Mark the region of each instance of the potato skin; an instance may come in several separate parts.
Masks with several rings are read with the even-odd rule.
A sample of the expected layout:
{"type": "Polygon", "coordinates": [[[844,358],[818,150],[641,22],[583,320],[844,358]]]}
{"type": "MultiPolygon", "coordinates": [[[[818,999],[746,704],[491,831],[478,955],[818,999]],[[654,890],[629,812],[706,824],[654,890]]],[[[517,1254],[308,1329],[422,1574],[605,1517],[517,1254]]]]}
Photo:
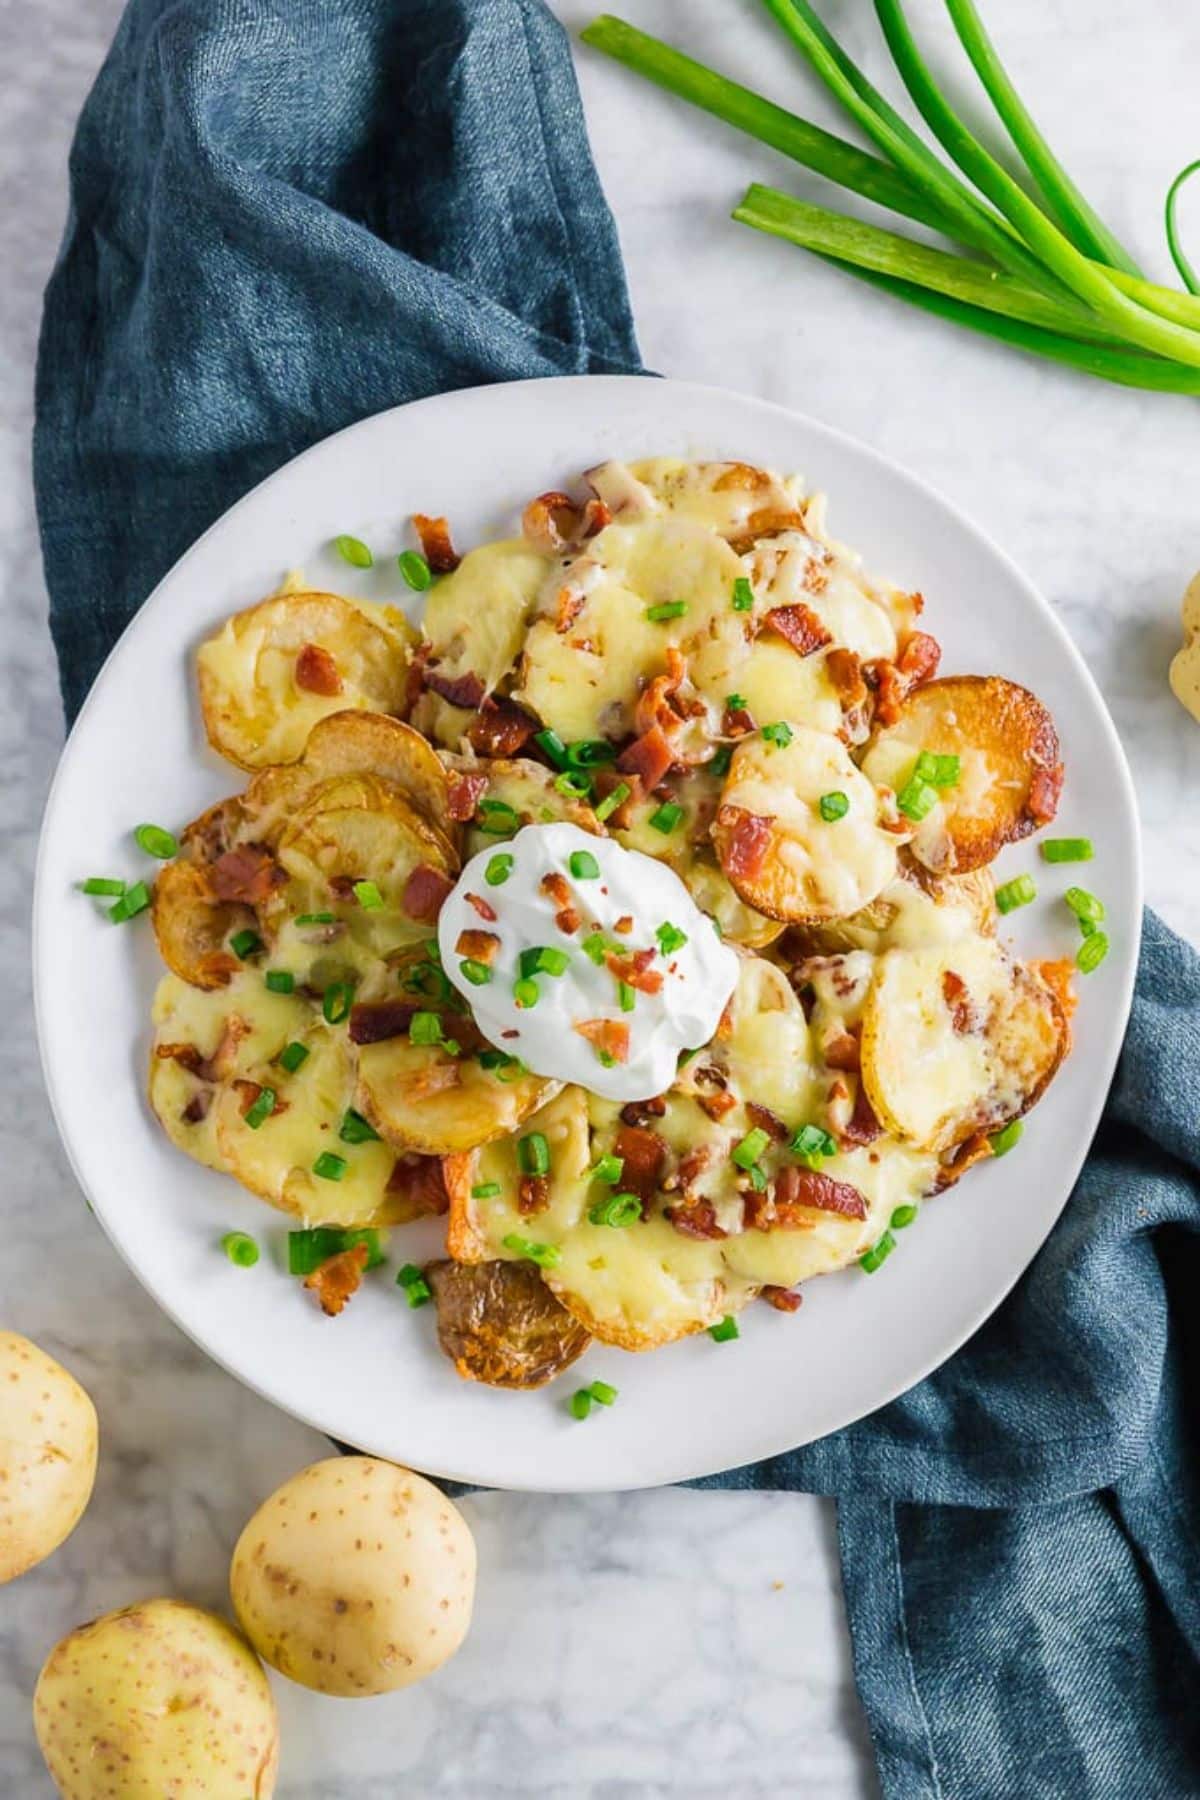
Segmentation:
{"type": "Polygon", "coordinates": [[[224,1620],[195,1606],[169,1599],[154,1599],[107,1614],[72,1631],[52,1650],[40,1674],[34,1698],[34,1722],[40,1748],[63,1800],[234,1800],[268,1800],[274,1794],[278,1760],[278,1723],[267,1676],[243,1637],[224,1620]]]}
{"type": "Polygon", "coordinates": [[[450,1501],[422,1477],[398,1466],[363,1455],[326,1459],[300,1471],[268,1498],[246,1524],[234,1552],[230,1582],[233,1604],[244,1631],[263,1658],[287,1677],[318,1692],[350,1697],[380,1694],[415,1683],[438,1668],[460,1647],[470,1625],[476,1573],[476,1546],[464,1519],[450,1501]]]}
{"type": "Polygon", "coordinates": [[[590,1346],[591,1335],[556,1299],[533,1266],[524,1262],[494,1261],[463,1263],[441,1259],[425,1270],[437,1305],[439,1343],[461,1377],[492,1386],[528,1390],[546,1384],[574,1362],[590,1346]]]}
{"type": "Polygon", "coordinates": [[[0,1583],[8,1582],[47,1558],[71,1534],[90,1500],[96,1470],[98,1447],[98,1420],[91,1398],[68,1371],[35,1344],[15,1332],[0,1331],[0,1583]]]}

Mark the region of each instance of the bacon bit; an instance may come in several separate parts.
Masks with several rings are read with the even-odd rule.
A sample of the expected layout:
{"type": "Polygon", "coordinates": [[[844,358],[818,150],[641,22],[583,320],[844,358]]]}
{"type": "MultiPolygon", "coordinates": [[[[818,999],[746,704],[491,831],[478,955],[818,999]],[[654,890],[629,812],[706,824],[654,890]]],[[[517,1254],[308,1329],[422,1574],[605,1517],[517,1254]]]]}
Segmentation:
{"type": "Polygon", "coordinates": [[[898,720],[904,696],[903,682],[894,664],[887,659],[875,659],[864,665],[864,672],[869,685],[875,692],[874,722],[885,727],[891,726],[898,720]]]}
{"type": "Polygon", "coordinates": [[[741,737],[751,733],[757,728],[752,713],[746,708],[733,708],[726,706],[723,711],[721,728],[723,736],[732,737],[741,737]]]}
{"type": "Polygon", "coordinates": [[[467,893],[464,897],[466,901],[485,922],[495,922],[498,917],[497,910],[482,896],[475,893],[467,893]]]}
{"type": "Polygon", "coordinates": [[[207,1073],[209,1064],[195,1045],[182,1043],[165,1043],[154,1046],[154,1054],[158,1059],[175,1061],[190,1073],[201,1080],[210,1080],[212,1076],[207,1073]]]}
{"type": "Polygon", "coordinates": [[[263,903],[288,877],[267,849],[257,844],[248,844],[225,851],[208,869],[208,881],[215,898],[223,902],[238,902],[253,906],[263,903]]]}
{"type": "Polygon", "coordinates": [[[359,1243],[326,1259],[306,1278],[303,1285],[316,1294],[323,1312],[328,1316],[338,1316],[358,1288],[369,1257],[369,1251],[366,1243],[359,1243]]]}
{"type": "Polygon", "coordinates": [[[702,1240],[718,1240],[726,1238],[728,1234],[717,1222],[715,1211],[711,1200],[699,1199],[694,1201],[664,1208],[664,1216],[678,1232],[689,1237],[702,1240]]]}
{"type": "Polygon", "coordinates": [[[990,1133],[980,1131],[973,1134],[960,1145],[953,1148],[940,1170],[930,1191],[934,1194],[941,1193],[954,1186],[971,1167],[994,1154],[990,1133]]]}
{"type": "Polygon", "coordinates": [[[532,499],[525,508],[522,518],[522,531],[525,538],[536,548],[548,554],[560,553],[574,542],[580,525],[580,509],[567,493],[560,491],[548,491],[532,499]]]}
{"type": "Polygon", "coordinates": [[[248,1023],[237,1015],[231,1015],[224,1023],[221,1038],[211,1057],[205,1058],[196,1046],[184,1043],[168,1043],[156,1045],[153,1052],[158,1059],[175,1061],[198,1079],[210,1083],[221,1081],[231,1072],[237,1047],[250,1030],[248,1023]]]}
{"type": "Polygon", "coordinates": [[[656,724],[640,736],[621,753],[617,760],[617,767],[621,772],[637,775],[645,792],[650,792],[661,782],[669,771],[674,760],[674,750],[661,726],[656,724]]]}
{"type": "Polygon", "coordinates": [[[725,840],[722,861],[726,872],[732,878],[753,879],[760,873],[772,841],[772,818],[756,814],[738,806],[724,804],[718,809],[715,825],[725,840]]]}
{"type": "Polygon", "coordinates": [[[622,956],[612,951],[606,952],[605,959],[606,966],[615,979],[649,995],[661,992],[663,981],[662,972],[649,967],[657,952],[649,948],[635,952],[629,956],[622,956]]]}
{"type": "Polygon", "coordinates": [[[862,672],[862,663],[856,652],[841,646],[835,646],[829,650],[824,663],[824,670],[834,688],[844,711],[852,711],[864,705],[869,697],[869,691],[862,672]]]}
{"type": "Polygon", "coordinates": [[[420,863],[407,877],[402,896],[402,906],[411,918],[431,923],[437,919],[443,904],[453,887],[453,881],[441,871],[420,863]]]}
{"type": "Polygon", "coordinates": [[[630,1047],[630,1026],[625,1022],[613,1020],[595,1019],[575,1023],[571,1029],[594,1045],[598,1054],[610,1057],[617,1064],[627,1063],[630,1047]]]}
{"type": "Polygon", "coordinates": [[[839,1134],[843,1142],[853,1146],[866,1146],[882,1136],[882,1128],[874,1112],[864,1082],[859,1079],[853,1108],[848,1120],[839,1134]]]}
{"type": "Polygon", "coordinates": [[[457,677],[441,676],[435,667],[426,665],[423,671],[423,685],[453,706],[474,711],[482,705],[485,697],[485,689],[481,678],[470,670],[457,677]]]}
{"type": "Polygon", "coordinates": [[[955,971],[948,969],[943,972],[941,987],[944,1001],[951,1014],[952,1028],[957,1035],[968,1035],[980,1029],[980,1023],[977,1010],[971,998],[965,982],[955,971]]]}
{"type": "Polygon", "coordinates": [[[622,1123],[631,1126],[639,1126],[647,1124],[650,1119],[665,1117],[667,1105],[665,1096],[659,1096],[640,1101],[627,1103],[621,1107],[619,1116],[622,1123]]]}
{"type": "Polygon", "coordinates": [[[768,507],[753,511],[746,520],[741,533],[729,539],[730,546],[737,555],[747,555],[760,539],[777,535],[788,530],[802,530],[805,524],[804,512],[774,507],[768,507]]]}
{"type": "Polygon", "coordinates": [[[331,653],[322,646],[312,643],[306,643],[299,652],[294,671],[294,680],[298,688],[321,696],[332,697],[342,693],[343,684],[336,661],[331,653]]]}
{"type": "Polygon", "coordinates": [[[546,1209],[550,1199],[550,1181],[548,1176],[526,1176],[521,1177],[518,1190],[518,1210],[522,1216],[529,1217],[546,1209]]]}
{"type": "Polygon", "coordinates": [[[608,817],[606,823],[608,829],[623,829],[629,826],[633,809],[643,797],[643,787],[640,778],[634,773],[621,774],[614,768],[610,767],[597,770],[594,778],[596,800],[604,800],[622,784],[629,786],[630,794],[608,817]]]}
{"type": "MultiPolygon", "coordinates": [[[[239,1079],[232,1084],[238,1096],[241,1116],[245,1117],[263,1092],[262,1085],[251,1080],[239,1079]]],[[[286,1112],[289,1104],[276,1098],[272,1111],[272,1116],[286,1112]]]]}
{"type": "Polygon", "coordinates": [[[450,818],[458,822],[470,821],[475,815],[479,801],[488,787],[488,777],[484,774],[459,773],[450,777],[447,793],[447,808],[450,818]]]}
{"type": "Polygon", "coordinates": [[[414,512],[412,521],[421,541],[422,549],[432,572],[439,574],[452,573],[458,566],[461,560],[453,547],[446,517],[432,517],[414,512]]]}
{"type": "Polygon", "coordinates": [[[725,1090],[697,1096],[701,1108],[712,1120],[719,1121],[729,1113],[737,1104],[736,1097],[725,1090]]]}
{"type": "Polygon", "coordinates": [[[797,1313],[802,1304],[802,1295],[799,1291],[769,1284],[763,1286],[759,1292],[759,1297],[778,1311],[789,1314],[797,1313]]]}
{"type": "Polygon", "coordinates": [[[408,1153],[396,1159],[385,1189],[389,1197],[387,1216],[391,1223],[406,1223],[418,1217],[443,1215],[449,1210],[450,1200],[445,1181],[443,1161],[437,1156],[408,1153]]]}
{"type": "Polygon", "coordinates": [[[930,634],[917,631],[908,638],[898,659],[897,666],[909,692],[928,681],[934,676],[940,663],[941,647],[930,634]]]}
{"type": "Polygon", "coordinates": [[[685,1153],[680,1160],[676,1174],[678,1182],[686,1192],[710,1164],[713,1156],[713,1148],[709,1145],[697,1145],[685,1153]]]}
{"type": "Polygon", "coordinates": [[[656,1190],[667,1154],[667,1144],[655,1131],[646,1127],[623,1125],[617,1134],[613,1150],[623,1163],[621,1190],[633,1193],[647,1205],[656,1190]]]}
{"type": "Polygon", "coordinates": [[[355,1003],[351,1008],[348,1023],[348,1034],[350,1042],[357,1045],[369,1045],[407,1034],[415,1014],[420,1008],[408,1001],[394,1000],[355,1003]]]}
{"type": "Polygon", "coordinates": [[[465,929],[460,934],[456,943],[455,950],[457,955],[489,965],[494,961],[500,947],[500,938],[496,933],[472,929],[465,929]]]}
{"type": "Polygon", "coordinates": [[[552,871],[543,877],[538,890],[556,906],[555,922],[558,929],[565,935],[572,935],[581,927],[581,915],[573,903],[571,891],[566,879],[561,873],[552,871]]]}
{"type": "Polygon", "coordinates": [[[798,603],[772,609],[765,616],[764,627],[777,633],[802,657],[807,657],[832,642],[832,635],[817,614],[804,604],[798,603]]]}
{"type": "Polygon", "coordinates": [[[348,900],[353,896],[356,881],[356,877],[349,875],[336,875],[329,878],[328,886],[332,894],[337,898],[343,900],[348,900]]]}
{"type": "Polygon", "coordinates": [[[1068,1020],[1073,1016],[1078,1004],[1078,994],[1075,982],[1075,965],[1070,958],[1036,960],[1030,965],[1054,994],[1068,1020]]]}
{"type": "Polygon", "coordinates": [[[864,1197],[856,1188],[822,1173],[789,1163],[779,1171],[768,1194],[751,1193],[745,1196],[748,1227],[761,1230],[808,1228],[812,1222],[806,1215],[814,1210],[856,1220],[866,1220],[867,1209],[864,1197]]]}
{"type": "Polygon", "coordinates": [[[196,1125],[202,1123],[209,1113],[213,1097],[212,1089],[208,1088],[201,1088],[191,1097],[180,1116],[182,1122],[189,1125],[196,1125]]]}
{"type": "Polygon", "coordinates": [[[1042,826],[1052,821],[1056,815],[1065,773],[1064,765],[1059,763],[1050,768],[1039,768],[1035,770],[1031,779],[1029,797],[1026,807],[1027,813],[1037,826],[1042,826]]]}
{"type": "Polygon", "coordinates": [[[468,729],[467,736],[473,748],[481,754],[492,757],[513,757],[521,751],[539,729],[538,719],[510,699],[488,697],[483,703],[477,716],[468,729]]]}
{"type": "Polygon", "coordinates": [[[671,703],[686,676],[686,662],[677,646],[669,646],[665,652],[666,670],[648,682],[640,694],[635,707],[635,730],[640,734],[648,733],[656,724],[667,734],[673,733],[680,724],[680,715],[671,703]]]}
{"type": "Polygon", "coordinates": [[[884,658],[874,660],[864,665],[867,680],[876,691],[875,721],[889,727],[898,719],[903,702],[912,691],[932,678],[939,664],[941,652],[939,643],[927,633],[914,632],[894,663],[884,658]]]}
{"type": "Polygon", "coordinates": [[[847,1072],[857,1072],[860,1067],[860,1045],[858,1036],[849,1032],[841,1032],[823,1045],[822,1056],[827,1067],[847,1072]]]}
{"type": "Polygon", "coordinates": [[[634,924],[632,915],[622,915],[614,924],[613,929],[616,934],[625,936],[631,934],[634,924]]]}
{"type": "Polygon", "coordinates": [[[785,1141],[789,1135],[788,1129],[781,1119],[765,1106],[753,1101],[746,1101],[746,1112],[754,1124],[767,1132],[772,1139],[779,1142],[785,1141]]]}
{"type": "Polygon", "coordinates": [[[403,707],[404,717],[410,715],[425,689],[427,665],[432,655],[432,645],[422,642],[411,651],[405,682],[405,694],[403,707]]]}
{"type": "Polygon", "coordinates": [[[568,632],[585,606],[585,595],[565,584],[558,592],[556,603],[555,631],[560,635],[568,632]]]}

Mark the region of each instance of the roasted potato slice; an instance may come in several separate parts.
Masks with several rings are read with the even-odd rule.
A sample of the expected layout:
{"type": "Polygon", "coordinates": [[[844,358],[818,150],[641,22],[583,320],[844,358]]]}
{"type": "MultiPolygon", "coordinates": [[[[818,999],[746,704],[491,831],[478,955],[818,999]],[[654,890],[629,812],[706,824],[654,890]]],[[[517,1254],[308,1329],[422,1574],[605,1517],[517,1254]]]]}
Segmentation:
{"type": "Polygon", "coordinates": [[[879,954],[891,947],[915,948],[962,939],[978,932],[991,936],[995,930],[994,885],[989,870],[981,869],[961,875],[935,876],[911,859],[908,850],[901,851],[898,874],[867,907],[846,919],[793,927],[780,949],[792,961],[815,955],[829,956],[860,949],[879,954]]]}
{"type": "Polygon", "coordinates": [[[850,916],[871,902],[895,876],[900,833],[885,827],[891,823],[876,787],[855,767],[842,744],[826,734],[796,724],[785,744],[770,743],[759,734],[743,739],[735,750],[712,833],[722,868],[744,901],[768,916],[791,922],[813,922],[850,916]],[[844,797],[849,807],[830,822],[821,815],[820,801],[831,794],[844,797]]]}
{"type": "Polygon", "coordinates": [[[532,1389],[546,1384],[579,1358],[592,1342],[589,1333],[555,1298],[531,1263],[498,1260],[469,1264],[440,1259],[424,1270],[435,1297],[439,1343],[461,1377],[501,1388],[532,1389]]]}
{"type": "Polygon", "coordinates": [[[888,950],[878,960],[864,1007],[861,1044],[861,1072],[875,1116],[895,1136],[932,1151],[944,1151],[982,1130],[993,1131],[1026,1111],[1043,1092],[1069,1046],[1069,1027],[1058,996],[1036,971],[1010,957],[994,939],[974,938],[956,944],[888,950]]]}
{"type": "Polygon", "coordinates": [[[1027,689],[999,677],[962,676],[934,680],[916,689],[903,703],[898,721],[875,735],[862,758],[862,771],[872,780],[900,791],[910,778],[920,752],[959,757],[959,782],[940,791],[939,801],[916,827],[911,849],[919,861],[934,872],[966,872],[990,863],[1004,846],[1024,838],[1053,819],[1063,775],[1058,740],[1050,714],[1027,689]]]}
{"type": "MultiPolygon", "coordinates": [[[[487,785],[479,799],[510,808],[516,819],[514,830],[531,823],[570,822],[593,834],[602,834],[602,829],[591,806],[584,801],[556,790],[554,772],[531,760],[516,758],[457,764],[464,772],[486,778],[487,785]]],[[[502,829],[485,832],[480,821],[487,818],[477,807],[476,818],[468,826],[464,856],[464,862],[512,832],[502,829]]],[[[503,815],[493,814],[493,821],[503,822],[503,815]]]]}
{"type": "Polygon", "coordinates": [[[301,755],[313,726],[321,717],[350,708],[398,713],[404,707],[409,648],[414,636],[403,615],[393,608],[363,606],[331,593],[290,593],[272,597],[230,618],[217,634],[201,645],[197,658],[200,700],[206,732],[213,748],[239,766],[251,770],[294,761],[301,755]]]}
{"type": "Polygon", "coordinates": [[[339,776],[366,774],[376,776],[398,791],[427,822],[449,839],[455,834],[448,806],[448,782],[445,767],[425,737],[402,721],[381,713],[349,710],[319,720],[309,735],[301,761],[315,783],[339,776]]]}
{"type": "MultiPolygon", "coordinates": [[[[450,1156],[512,1132],[556,1091],[561,1084],[527,1073],[508,1078],[509,1070],[487,1070],[471,1055],[452,1056],[437,1046],[413,1044],[408,1037],[395,1037],[359,1048],[357,1105],[379,1133],[398,1150],[450,1156]]],[[[445,1025],[447,1037],[453,1032],[453,1017],[447,1014],[445,1025]]]]}
{"type": "Polygon", "coordinates": [[[239,968],[238,958],[226,946],[229,935],[254,924],[254,912],[240,904],[218,902],[214,897],[205,866],[182,858],[163,865],[155,879],[151,914],[157,945],[164,962],[177,976],[201,989],[223,988],[239,968]]]}
{"type": "Polygon", "coordinates": [[[439,678],[453,682],[473,675],[478,680],[480,697],[495,690],[519,657],[527,628],[542,589],[555,566],[555,559],[520,539],[484,545],[466,554],[455,571],[434,584],[428,595],[421,627],[432,649],[431,665],[439,678]]]}

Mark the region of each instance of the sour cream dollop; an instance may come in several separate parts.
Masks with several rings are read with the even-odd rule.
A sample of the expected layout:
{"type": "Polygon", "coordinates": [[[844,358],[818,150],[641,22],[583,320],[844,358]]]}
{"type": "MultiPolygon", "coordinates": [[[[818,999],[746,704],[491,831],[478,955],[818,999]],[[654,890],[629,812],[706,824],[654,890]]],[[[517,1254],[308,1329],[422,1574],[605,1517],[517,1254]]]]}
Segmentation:
{"type": "Polygon", "coordinates": [[[535,1074],[571,1082],[616,1101],[643,1100],[664,1092],[674,1080],[679,1053],[709,1043],[737,982],[738,959],[671,869],[655,859],[563,822],[530,825],[472,858],[442,906],[437,927],[445,973],[469,1003],[482,1034],[499,1050],[518,1057],[535,1074]],[[533,967],[538,950],[550,951],[543,969],[533,967]]]}

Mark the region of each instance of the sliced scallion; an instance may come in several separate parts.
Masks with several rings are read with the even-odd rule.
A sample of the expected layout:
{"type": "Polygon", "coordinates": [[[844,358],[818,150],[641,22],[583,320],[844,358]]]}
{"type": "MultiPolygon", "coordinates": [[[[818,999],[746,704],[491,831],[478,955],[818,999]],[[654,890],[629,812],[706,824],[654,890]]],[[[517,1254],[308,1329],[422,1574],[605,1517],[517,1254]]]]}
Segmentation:
{"type": "Polygon", "coordinates": [[[348,564],[361,570],[373,567],[373,555],[368,546],[361,540],[348,534],[340,534],[333,541],[335,550],[348,564]]]}
{"type": "Polygon", "coordinates": [[[430,588],[433,578],[429,564],[425,557],[417,551],[409,549],[399,553],[397,560],[400,572],[408,587],[417,592],[425,592],[430,588]]]}
{"type": "Polygon", "coordinates": [[[1004,914],[1033,902],[1037,896],[1036,885],[1032,877],[1026,873],[1013,878],[996,889],[994,898],[998,910],[1004,914]]]}
{"type": "Polygon", "coordinates": [[[165,829],[154,824],[144,823],[136,827],[133,835],[139,848],[146,854],[160,860],[169,860],[178,854],[178,843],[174,835],[165,829]]]}
{"type": "Polygon", "coordinates": [[[252,1237],[242,1232],[229,1232],[222,1237],[221,1246],[229,1261],[238,1267],[247,1268],[254,1266],[260,1259],[259,1247],[252,1237]]]}

